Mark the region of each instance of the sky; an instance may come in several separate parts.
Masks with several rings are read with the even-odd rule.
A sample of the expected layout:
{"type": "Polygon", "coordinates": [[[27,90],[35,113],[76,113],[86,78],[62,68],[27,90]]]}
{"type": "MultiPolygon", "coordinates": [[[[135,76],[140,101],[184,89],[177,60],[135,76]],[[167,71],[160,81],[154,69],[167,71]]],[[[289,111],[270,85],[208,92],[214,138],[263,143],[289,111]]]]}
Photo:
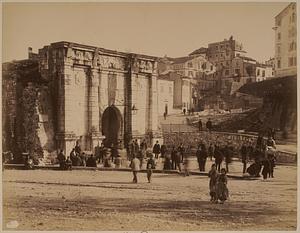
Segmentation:
{"type": "Polygon", "coordinates": [[[283,2],[221,3],[198,2],[190,3],[139,3],[135,2],[127,3],[40,3],[3,3],[2,8],[2,62],[14,60],[27,59],[27,47],[32,47],[34,52],[46,45],[60,41],[68,41],[120,51],[139,53],[161,57],[165,55],[172,57],[186,56],[193,51],[201,47],[207,47],[208,43],[223,41],[231,36],[243,44],[248,56],[262,62],[274,56],[274,17],[287,6],[288,2],[283,2]]]}

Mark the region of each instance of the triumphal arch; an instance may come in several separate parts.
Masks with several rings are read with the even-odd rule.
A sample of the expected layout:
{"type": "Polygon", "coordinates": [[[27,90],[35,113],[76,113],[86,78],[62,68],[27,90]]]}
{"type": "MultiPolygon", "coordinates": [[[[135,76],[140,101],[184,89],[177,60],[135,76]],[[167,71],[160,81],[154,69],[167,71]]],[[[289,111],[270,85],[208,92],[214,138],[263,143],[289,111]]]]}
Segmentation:
{"type": "Polygon", "coordinates": [[[64,149],[67,154],[75,145],[76,141],[79,141],[83,150],[91,150],[105,138],[107,144],[121,142],[124,146],[131,138],[145,138],[151,143],[161,137],[158,125],[157,71],[157,62],[156,57],[144,55],[114,51],[97,47],[67,42],[58,42],[43,47],[38,54],[40,72],[43,78],[48,80],[52,99],[55,103],[55,113],[56,123],[55,136],[58,148],[64,149]]]}

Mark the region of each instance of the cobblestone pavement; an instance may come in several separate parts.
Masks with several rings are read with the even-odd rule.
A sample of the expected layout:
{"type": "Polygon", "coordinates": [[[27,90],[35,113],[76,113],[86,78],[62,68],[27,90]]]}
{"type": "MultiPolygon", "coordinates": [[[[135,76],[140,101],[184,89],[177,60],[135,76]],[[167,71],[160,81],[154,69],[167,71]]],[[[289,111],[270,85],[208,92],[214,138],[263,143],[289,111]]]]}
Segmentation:
{"type": "Polygon", "coordinates": [[[258,180],[241,180],[229,179],[230,199],[224,204],[213,204],[209,202],[208,187],[209,178],[202,176],[190,176],[186,177],[175,174],[153,174],[153,183],[147,183],[145,173],[138,174],[139,178],[139,184],[131,184],[132,176],[131,172],[109,171],[82,171],[23,170],[3,170],[3,228],[14,227],[18,230],[152,230],[191,230],[195,231],[212,230],[296,230],[297,202],[297,167],[277,166],[275,172],[275,178],[266,181],[258,180]]]}

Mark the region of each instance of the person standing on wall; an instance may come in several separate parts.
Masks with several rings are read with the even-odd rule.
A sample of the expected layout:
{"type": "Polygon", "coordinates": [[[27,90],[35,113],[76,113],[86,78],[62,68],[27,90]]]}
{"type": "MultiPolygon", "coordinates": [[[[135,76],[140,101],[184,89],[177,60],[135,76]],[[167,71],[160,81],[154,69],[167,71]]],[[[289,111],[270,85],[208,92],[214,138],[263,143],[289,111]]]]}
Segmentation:
{"type": "Polygon", "coordinates": [[[199,131],[202,131],[202,122],[200,118],[198,122],[198,127],[199,131]]]}
{"type": "Polygon", "coordinates": [[[212,123],[210,118],[209,118],[206,124],[206,127],[210,133],[212,130],[212,123]]]}

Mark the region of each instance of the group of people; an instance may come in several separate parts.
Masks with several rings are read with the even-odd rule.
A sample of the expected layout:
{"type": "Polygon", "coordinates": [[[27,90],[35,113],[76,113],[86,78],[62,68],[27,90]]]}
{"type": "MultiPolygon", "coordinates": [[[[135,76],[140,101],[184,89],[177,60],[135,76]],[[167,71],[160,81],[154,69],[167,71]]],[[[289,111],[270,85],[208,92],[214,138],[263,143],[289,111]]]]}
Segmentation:
{"type": "Polygon", "coordinates": [[[57,157],[59,164],[61,170],[71,170],[72,168],[72,166],[82,166],[93,167],[97,167],[97,164],[95,156],[92,154],[88,156],[83,152],[82,153],[81,148],[78,142],[77,142],[75,147],[72,150],[69,157],[68,155],[67,158],[62,150],[61,149],[57,157]]]}
{"type": "Polygon", "coordinates": [[[211,169],[208,174],[209,178],[210,178],[209,185],[210,197],[211,197],[210,201],[214,203],[218,203],[219,200],[222,205],[228,198],[229,194],[229,192],[227,186],[227,177],[226,173],[227,173],[225,168],[222,168],[219,173],[216,167],[216,164],[212,164],[211,169]]]}
{"type": "MultiPolygon", "coordinates": [[[[213,128],[213,124],[210,118],[209,118],[205,125],[207,130],[210,132],[211,132],[213,128]]],[[[199,119],[198,123],[198,127],[199,131],[202,131],[203,129],[203,124],[201,119],[199,119]]]]}
{"type": "Polygon", "coordinates": [[[242,146],[241,150],[243,166],[243,173],[245,170],[252,176],[260,177],[260,172],[263,176],[264,181],[265,180],[269,177],[270,178],[274,178],[274,170],[276,159],[276,146],[274,138],[273,138],[270,134],[268,138],[264,143],[263,138],[260,134],[257,140],[256,147],[250,151],[253,156],[254,154],[254,163],[252,164],[246,169],[246,164],[248,159],[247,156],[249,152],[247,154],[247,146],[245,145],[242,146]]]}

